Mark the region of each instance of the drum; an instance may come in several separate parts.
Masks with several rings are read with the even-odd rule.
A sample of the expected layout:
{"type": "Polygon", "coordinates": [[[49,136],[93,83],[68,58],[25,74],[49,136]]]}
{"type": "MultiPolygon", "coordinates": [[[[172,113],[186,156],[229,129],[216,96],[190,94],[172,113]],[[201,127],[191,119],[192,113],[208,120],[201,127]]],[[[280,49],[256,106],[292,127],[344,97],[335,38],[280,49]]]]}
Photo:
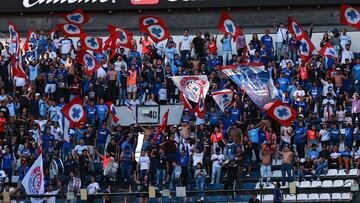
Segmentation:
{"type": "Polygon", "coordinates": [[[103,171],[104,176],[105,176],[114,177],[112,178],[116,177],[117,169],[118,171],[119,166],[118,162],[117,162],[113,160],[109,162],[109,163],[104,170],[104,173],[103,171]]]}
{"type": "Polygon", "coordinates": [[[50,165],[50,169],[56,177],[57,174],[58,175],[63,174],[64,170],[64,166],[62,160],[59,158],[54,158],[56,159],[52,159],[50,165]]]}

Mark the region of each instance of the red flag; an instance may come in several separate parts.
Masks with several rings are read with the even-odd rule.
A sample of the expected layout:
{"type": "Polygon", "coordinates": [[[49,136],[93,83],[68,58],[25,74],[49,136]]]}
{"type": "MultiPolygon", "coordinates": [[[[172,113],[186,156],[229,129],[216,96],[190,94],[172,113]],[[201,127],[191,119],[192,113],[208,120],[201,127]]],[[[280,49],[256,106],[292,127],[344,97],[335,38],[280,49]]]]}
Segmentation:
{"type": "Polygon", "coordinates": [[[158,43],[169,38],[170,36],[168,29],[166,27],[164,20],[161,19],[157,17],[151,16],[143,16],[141,17],[140,18],[140,31],[148,34],[152,40],[156,43],[158,43]]]}
{"type": "Polygon", "coordinates": [[[133,34],[130,32],[124,29],[109,24],[108,27],[109,31],[111,36],[113,36],[116,43],[116,48],[123,47],[127,48],[132,49],[132,42],[133,34]]]}
{"type": "Polygon", "coordinates": [[[29,29],[28,32],[28,34],[22,49],[24,55],[25,53],[25,52],[29,50],[29,43],[30,39],[36,38],[36,35],[34,31],[32,30],[34,29],[29,29]]]}
{"type": "Polygon", "coordinates": [[[21,57],[16,58],[15,56],[10,56],[10,57],[12,64],[11,68],[13,76],[14,77],[23,78],[28,81],[29,79],[27,75],[24,70],[23,71],[21,57]]]}
{"type": "Polygon", "coordinates": [[[180,100],[184,103],[184,107],[188,109],[191,113],[194,113],[194,109],[193,108],[189,102],[186,97],[185,97],[183,92],[180,92],[180,100]]]}
{"type": "Polygon", "coordinates": [[[351,26],[357,28],[359,31],[360,29],[360,13],[358,8],[353,7],[349,5],[341,5],[340,12],[340,22],[341,24],[351,26]]]}
{"type": "Polygon", "coordinates": [[[58,29],[62,31],[63,32],[65,36],[70,37],[77,37],[81,36],[84,32],[80,25],[73,24],[69,23],[64,23],[66,24],[57,24],[58,29]]]}
{"type": "Polygon", "coordinates": [[[221,31],[225,33],[228,33],[232,35],[233,36],[233,40],[236,40],[237,36],[241,34],[241,31],[239,27],[235,25],[235,24],[231,19],[227,12],[223,11],[222,11],[220,20],[217,28],[221,31]]]}
{"type": "Polygon", "coordinates": [[[65,117],[69,120],[70,124],[70,126],[77,127],[79,126],[81,122],[85,122],[86,120],[86,113],[83,104],[83,102],[80,96],[78,96],[72,100],[61,109],[61,111],[65,117]]]}
{"type": "Polygon", "coordinates": [[[247,57],[248,51],[246,43],[243,51],[242,59],[242,63],[247,63],[247,57]]]}
{"type": "Polygon", "coordinates": [[[205,98],[206,94],[204,97],[203,93],[203,89],[200,89],[199,99],[199,103],[198,101],[196,108],[197,115],[200,119],[204,119],[205,114],[206,110],[205,105],[205,98]]]}
{"type": "Polygon", "coordinates": [[[303,29],[302,29],[300,25],[294,18],[289,16],[288,19],[288,29],[290,33],[292,33],[297,41],[300,41],[306,34],[303,29]]]}
{"type": "Polygon", "coordinates": [[[89,50],[95,51],[101,53],[102,53],[102,40],[103,39],[92,36],[84,34],[83,33],[80,37],[80,43],[82,47],[82,51],[89,50]]]}
{"type": "Polygon", "coordinates": [[[59,15],[62,17],[70,23],[79,25],[80,24],[84,24],[88,22],[89,20],[89,16],[84,13],[82,9],[80,9],[67,13],[59,15]]]}
{"type": "Polygon", "coordinates": [[[285,126],[289,126],[290,125],[292,121],[296,119],[296,111],[289,106],[285,104],[278,100],[276,100],[267,112],[267,115],[271,117],[280,123],[285,126]]]}
{"type": "Polygon", "coordinates": [[[161,132],[165,130],[167,126],[168,121],[169,109],[168,109],[163,116],[162,120],[162,124],[161,125],[158,129],[156,134],[154,138],[154,142],[157,142],[158,139],[160,134],[161,134],[161,132]]]}
{"type": "Polygon", "coordinates": [[[54,38],[54,35],[57,30],[57,27],[53,28],[48,32],[48,35],[50,35],[50,37],[53,41],[54,38]]]}
{"type": "Polygon", "coordinates": [[[323,56],[324,56],[331,58],[337,58],[337,54],[335,49],[331,43],[329,42],[328,42],[319,50],[319,54],[323,56]]]}
{"type": "Polygon", "coordinates": [[[111,102],[106,102],[107,108],[108,106],[109,111],[114,123],[116,123],[120,120],[119,119],[116,115],[116,110],[115,105],[111,102]]]}
{"type": "Polygon", "coordinates": [[[85,66],[86,68],[85,74],[87,75],[91,75],[90,74],[97,71],[97,69],[99,69],[101,65],[100,64],[95,57],[91,54],[85,51],[83,51],[78,54],[77,59],[78,63],[79,63],[85,66]]]}
{"type": "Polygon", "coordinates": [[[310,38],[306,35],[305,34],[301,41],[300,48],[300,58],[306,62],[306,63],[310,61],[312,53],[315,49],[315,47],[312,42],[310,38]]]}

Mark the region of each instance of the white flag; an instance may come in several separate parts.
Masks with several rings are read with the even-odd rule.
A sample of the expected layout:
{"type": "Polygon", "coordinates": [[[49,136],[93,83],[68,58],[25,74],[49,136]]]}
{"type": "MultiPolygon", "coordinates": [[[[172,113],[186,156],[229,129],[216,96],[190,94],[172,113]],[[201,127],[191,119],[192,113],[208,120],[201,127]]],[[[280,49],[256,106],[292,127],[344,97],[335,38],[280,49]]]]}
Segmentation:
{"type": "Polygon", "coordinates": [[[224,89],[220,90],[211,92],[211,94],[213,98],[221,110],[224,112],[225,108],[230,105],[233,98],[233,92],[229,89],[224,89]]]}
{"type": "Polygon", "coordinates": [[[22,184],[27,194],[44,194],[44,180],[43,165],[43,161],[42,154],[40,154],[40,155],[33,164],[29,170],[26,174],[23,180],[22,179],[22,184]]]}
{"type": "Polygon", "coordinates": [[[64,115],[61,111],[58,111],[59,119],[60,117],[59,122],[59,126],[63,134],[64,140],[67,142],[69,142],[69,130],[70,122],[64,115]]]}
{"type": "Polygon", "coordinates": [[[208,91],[209,87],[209,83],[208,79],[206,75],[194,75],[190,76],[172,76],[171,78],[179,90],[183,93],[185,98],[192,101],[196,103],[198,103],[201,88],[203,91],[203,95],[206,95],[208,91]]]}

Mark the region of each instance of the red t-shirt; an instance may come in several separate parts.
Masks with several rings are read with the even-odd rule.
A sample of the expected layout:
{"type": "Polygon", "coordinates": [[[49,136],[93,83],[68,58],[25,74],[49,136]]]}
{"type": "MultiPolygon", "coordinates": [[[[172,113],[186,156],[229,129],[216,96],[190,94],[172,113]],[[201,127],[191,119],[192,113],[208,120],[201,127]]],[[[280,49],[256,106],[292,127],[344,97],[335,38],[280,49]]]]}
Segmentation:
{"type": "Polygon", "coordinates": [[[0,130],[1,134],[3,132],[5,132],[5,128],[6,118],[2,117],[0,119],[0,130]]]}
{"type": "Polygon", "coordinates": [[[144,39],[141,41],[142,49],[141,53],[143,54],[150,53],[150,51],[148,47],[149,46],[153,45],[152,44],[150,40],[146,40],[144,39]]]}

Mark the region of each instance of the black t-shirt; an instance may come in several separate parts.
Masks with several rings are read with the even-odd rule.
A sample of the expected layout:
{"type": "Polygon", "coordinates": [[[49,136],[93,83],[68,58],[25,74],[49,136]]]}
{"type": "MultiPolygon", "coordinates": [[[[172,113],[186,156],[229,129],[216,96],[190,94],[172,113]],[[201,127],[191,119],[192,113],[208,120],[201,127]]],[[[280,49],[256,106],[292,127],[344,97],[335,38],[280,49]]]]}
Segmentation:
{"type": "Polygon", "coordinates": [[[194,44],[194,48],[195,52],[198,56],[199,57],[203,57],[205,54],[205,40],[203,38],[199,37],[195,37],[192,42],[194,44]]]}

